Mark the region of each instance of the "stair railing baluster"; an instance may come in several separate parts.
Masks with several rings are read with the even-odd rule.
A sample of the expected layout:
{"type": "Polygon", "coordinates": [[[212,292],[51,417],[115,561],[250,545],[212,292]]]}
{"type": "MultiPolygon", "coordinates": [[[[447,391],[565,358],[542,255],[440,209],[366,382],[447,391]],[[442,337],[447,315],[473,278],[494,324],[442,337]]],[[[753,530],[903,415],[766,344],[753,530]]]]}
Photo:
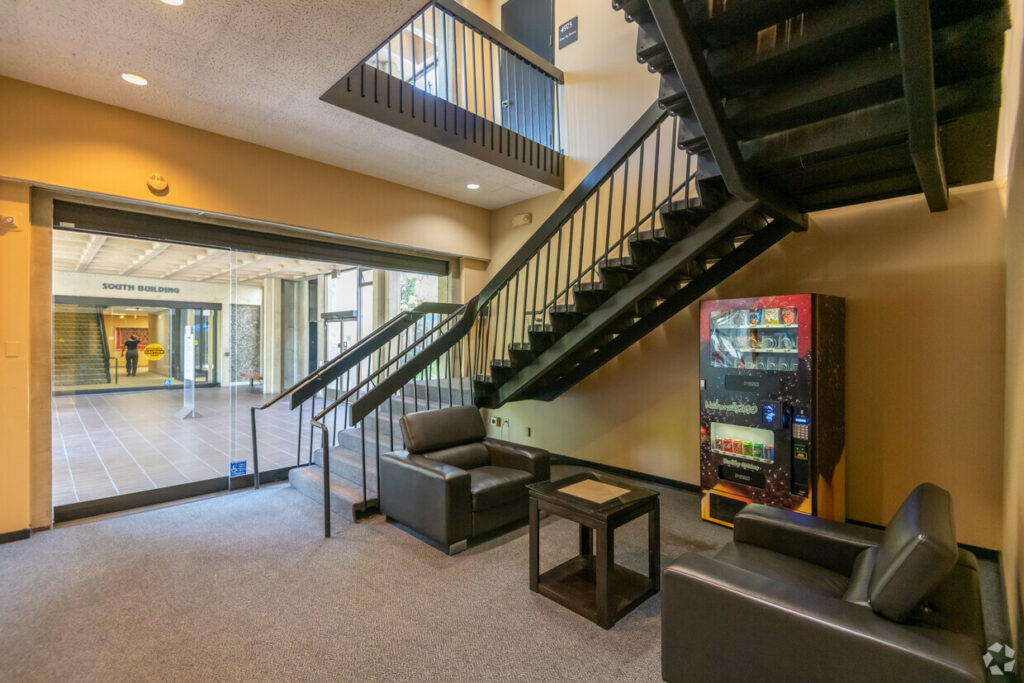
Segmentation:
{"type": "Polygon", "coordinates": [[[612,206],[615,195],[615,188],[614,184],[615,176],[615,170],[613,170],[610,176],[609,183],[608,204],[607,208],[605,254],[606,259],[610,255],[611,247],[610,237],[611,235],[611,222],[612,206]]]}
{"type": "MultiPolygon", "coordinates": [[[[590,271],[597,262],[598,225],[600,214],[601,185],[598,185],[595,194],[594,223],[594,227],[592,243],[592,251],[591,266],[590,271]]],[[[582,278],[580,283],[582,286],[582,278]]]]}
{"type": "Polygon", "coordinates": [[[651,222],[651,229],[652,233],[656,229],[655,208],[657,204],[657,196],[660,158],[661,136],[661,124],[656,128],[655,137],[654,164],[652,183],[651,222]]]}
{"type": "MultiPolygon", "coordinates": [[[[467,53],[466,28],[465,23],[461,22],[462,28],[462,50],[463,72],[463,89],[462,108],[469,110],[468,109],[468,95],[469,97],[468,82],[467,53]]],[[[464,127],[463,135],[466,137],[464,127]]]]}
{"type": "MultiPolygon", "coordinates": [[[[576,282],[580,282],[582,277],[583,269],[584,250],[587,230],[587,207],[589,198],[583,202],[582,211],[582,221],[580,233],[580,244],[576,282]]],[[[569,302],[571,291],[571,285],[567,294],[567,303],[569,302]]]]}
{"type": "Polygon", "coordinates": [[[297,444],[297,454],[296,467],[301,466],[301,449],[303,428],[302,430],[303,422],[303,416],[304,402],[299,405],[299,422],[297,444]]]}
{"type": "MultiPolygon", "coordinates": [[[[432,41],[433,63],[434,89],[434,96],[440,96],[439,90],[438,75],[439,65],[437,57],[437,30],[436,8],[432,6],[430,9],[432,22],[432,41]]],[[[435,101],[435,125],[436,123],[436,99],[435,101]]]]}
{"type": "Polygon", "coordinates": [[[632,157],[632,152],[626,158],[624,162],[624,171],[623,188],[621,212],[620,223],[620,235],[618,243],[619,253],[618,258],[623,258],[623,244],[625,232],[626,214],[626,210],[628,197],[629,173],[630,161],[632,157]]]}
{"type": "Polygon", "coordinates": [[[636,212],[633,228],[628,232],[632,233],[640,223],[640,206],[643,194],[644,158],[647,137],[644,140],[641,144],[639,150],[639,157],[637,177],[636,204],[635,208],[636,212]]]}
{"type": "Polygon", "coordinates": [[[509,345],[515,345],[515,340],[516,322],[518,318],[519,288],[521,271],[516,273],[512,313],[512,331],[511,336],[507,341],[505,349],[506,353],[511,361],[509,345]]]}
{"type": "MultiPolygon", "coordinates": [[[[423,63],[423,87],[422,89],[425,93],[427,89],[427,75],[426,71],[427,67],[426,40],[426,10],[420,14],[421,22],[421,48],[423,63]]],[[[421,111],[422,122],[426,122],[426,99],[424,96],[421,111]]],[[[415,81],[413,85],[415,86],[415,81]]]]}
{"type": "MultiPolygon", "coordinates": [[[[531,325],[536,323],[537,305],[540,275],[540,250],[538,250],[535,256],[537,262],[534,270],[533,293],[530,316],[531,325]]],[[[526,343],[530,342],[528,334],[528,327],[526,324],[526,318],[524,315],[523,342],[526,343]]],[[[533,348],[531,343],[531,350],[536,351],[533,348]]]]}
{"type": "Polygon", "coordinates": [[[669,176],[669,195],[668,199],[670,206],[675,192],[674,180],[676,161],[676,153],[678,145],[676,143],[678,132],[678,117],[672,116],[672,131],[669,146],[671,151],[670,155],[669,176]]]}
{"type": "MultiPolygon", "coordinates": [[[[509,303],[509,299],[511,292],[511,287],[506,284],[505,293],[505,305],[503,317],[503,324],[500,353],[499,359],[504,360],[507,352],[508,338],[509,303]]],[[[518,271],[516,274],[516,281],[518,284],[518,271]]]]}
{"type": "MultiPolygon", "coordinates": [[[[569,289],[571,278],[573,246],[574,242],[575,221],[576,211],[570,216],[570,226],[567,253],[566,276],[566,283],[565,292],[567,293],[569,289]]],[[[568,303],[568,297],[566,294],[566,306],[568,303]]]]}

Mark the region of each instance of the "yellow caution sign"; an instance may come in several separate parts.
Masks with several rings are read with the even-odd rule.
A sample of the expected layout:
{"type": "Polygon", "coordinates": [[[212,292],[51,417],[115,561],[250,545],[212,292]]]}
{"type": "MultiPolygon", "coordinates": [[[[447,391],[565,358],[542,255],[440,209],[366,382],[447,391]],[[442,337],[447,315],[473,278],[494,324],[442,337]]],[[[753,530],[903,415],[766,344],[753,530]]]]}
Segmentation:
{"type": "Polygon", "coordinates": [[[143,350],[144,355],[150,360],[154,361],[159,360],[164,356],[165,352],[164,348],[160,344],[150,343],[143,350]]]}

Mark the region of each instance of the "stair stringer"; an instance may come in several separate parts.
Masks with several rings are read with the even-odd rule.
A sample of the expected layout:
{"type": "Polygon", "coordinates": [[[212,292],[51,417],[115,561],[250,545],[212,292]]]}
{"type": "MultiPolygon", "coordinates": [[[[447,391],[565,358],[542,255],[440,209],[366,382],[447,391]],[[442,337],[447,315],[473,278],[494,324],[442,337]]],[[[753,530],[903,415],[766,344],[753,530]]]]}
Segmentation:
{"type": "Polygon", "coordinates": [[[512,378],[501,384],[486,406],[494,408],[511,401],[526,397],[527,393],[564,362],[591,338],[602,333],[631,306],[649,295],[687,263],[696,257],[709,245],[722,238],[740,221],[759,208],[759,202],[732,197],[653,263],[645,268],[633,279],[542,353],[530,364],[520,369],[512,378]]]}

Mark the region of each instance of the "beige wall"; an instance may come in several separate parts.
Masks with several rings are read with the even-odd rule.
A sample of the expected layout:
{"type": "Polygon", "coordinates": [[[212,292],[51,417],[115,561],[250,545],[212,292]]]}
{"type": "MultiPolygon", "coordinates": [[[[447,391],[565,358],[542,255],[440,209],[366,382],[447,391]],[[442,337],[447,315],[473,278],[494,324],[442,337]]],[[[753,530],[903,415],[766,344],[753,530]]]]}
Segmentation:
{"type": "Polygon", "coordinates": [[[20,180],[327,231],[338,234],[481,259],[489,258],[488,211],[466,204],[263,147],[25,83],[0,77],[0,150],[0,177],[20,180]],[[166,196],[156,196],[146,187],[146,177],[159,172],[170,182],[166,196]]]}

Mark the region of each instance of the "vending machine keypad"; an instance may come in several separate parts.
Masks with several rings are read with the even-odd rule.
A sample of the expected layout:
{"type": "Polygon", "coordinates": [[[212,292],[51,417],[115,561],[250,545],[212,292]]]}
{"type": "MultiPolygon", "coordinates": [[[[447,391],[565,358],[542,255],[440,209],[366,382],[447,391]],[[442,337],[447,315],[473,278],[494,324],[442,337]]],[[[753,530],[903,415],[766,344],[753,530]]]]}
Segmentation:
{"type": "Polygon", "coordinates": [[[792,429],[792,435],[794,439],[805,440],[809,440],[809,425],[805,424],[793,424],[792,429]]]}

